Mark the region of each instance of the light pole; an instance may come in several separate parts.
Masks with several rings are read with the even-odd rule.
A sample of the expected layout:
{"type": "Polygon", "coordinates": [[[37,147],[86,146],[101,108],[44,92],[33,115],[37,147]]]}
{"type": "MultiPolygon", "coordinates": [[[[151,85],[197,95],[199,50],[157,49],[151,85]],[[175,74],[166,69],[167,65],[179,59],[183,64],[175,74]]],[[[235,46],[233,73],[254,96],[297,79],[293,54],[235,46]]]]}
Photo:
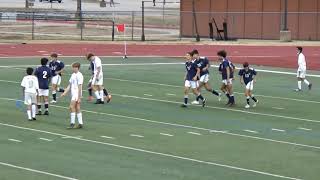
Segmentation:
{"type": "Polygon", "coordinates": [[[288,19],[288,0],[283,0],[285,1],[284,10],[284,22],[283,31],[288,31],[287,21],[288,19]]]}

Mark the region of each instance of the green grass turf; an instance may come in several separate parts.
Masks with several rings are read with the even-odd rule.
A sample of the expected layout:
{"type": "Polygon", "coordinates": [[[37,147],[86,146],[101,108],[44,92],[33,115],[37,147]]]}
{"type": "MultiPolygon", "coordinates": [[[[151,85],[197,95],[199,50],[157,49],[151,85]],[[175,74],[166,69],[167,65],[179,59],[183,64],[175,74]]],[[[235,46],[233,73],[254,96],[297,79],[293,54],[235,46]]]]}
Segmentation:
{"type": "MultiPolygon", "coordinates": [[[[179,64],[169,65],[127,65],[138,63],[156,63],[182,62],[182,60],[169,58],[130,58],[125,62],[119,58],[103,58],[104,64],[124,64],[122,65],[104,66],[105,85],[113,94],[112,103],[98,106],[83,101],[85,129],[79,130],[66,130],[69,121],[68,98],[60,99],[58,104],[50,107],[50,117],[38,117],[38,122],[26,122],[26,115],[15,107],[15,101],[2,98],[20,99],[21,95],[20,83],[27,65],[35,65],[40,61],[36,58],[21,58],[17,59],[0,59],[0,66],[17,66],[18,68],[0,67],[0,124],[1,140],[0,151],[0,162],[6,163],[79,179],[181,179],[185,180],[194,179],[227,179],[283,179],[253,172],[191,161],[193,159],[302,179],[318,179],[320,156],[320,121],[317,117],[320,105],[319,87],[320,79],[316,77],[307,78],[315,84],[314,90],[297,93],[291,90],[296,87],[295,75],[283,75],[260,72],[255,90],[260,103],[255,109],[244,110],[245,99],[242,93],[243,89],[236,78],[235,85],[237,106],[233,108],[225,108],[225,97],[219,103],[216,97],[207,92],[203,91],[204,96],[208,99],[208,107],[191,106],[183,110],[179,106],[183,99],[183,86],[184,66],[179,64]],[[82,139],[64,139],[61,135],[82,136],[82,139]],[[168,154],[191,159],[185,160],[168,157],[168,154]],[[21,140],[21,144],[7,140],[11,138],[21,140]],[[96,142],[111,143],[125,147],[116,147],[109,144],[100,144],[96,142]],[[229,131],[226,133],[215,133],[208,130],[229,131]],[[8,126],[8,124],[32,129],[24,129],[8,126]],[[271,131],[273,128],[286,130],[284,132],[271,131]],[[129,136],[135,134],[145,136],[142,138],[129,136]],[[259,132],[257,134],[244,131],[245,129],[259,132]],[[38,138],[47,138],[54,141],[48,142],[38,138]],[[160,135],[160,133],[172,134],[172,137],[160,135]],[[115,139],[107,139],[99,136],[111,136],[115,139]],[[312,129],[311,131],[301,130],[300,127],[312,129]],[[201,135],[190,134],[189,132],[201,133],[201,135]],[[153,152],[164,153],[165,155],[154,154],[153,152]],[[137,149],[150,151],[145,153],[137,149]],[[54,135],[45,132],[59,133],[54,135]],[[251,115],[245,112],[257,113],[251,115]],[[38,132],[33,129],[46,131],[38,132]],[[176,95],[170,97],[168,93],[176,95]],[[130,147],[135,149],[125,149],[130,147]]],[[[54,177],[0,165],[0,179],[60,179],[54,177]]],[[[211,83],[217,90],[220,85],[220,77],[215,68],[211,68],[211,83]]],[[[75,61],[87,63],[83,58],[63,58],[67,65],[75,61]]],[[[83,65],[82,70],[86,83],[90,76],[87,65],[83,65]]],[[[62,84],[66,86],[71,71],[68,66],[62,84]]],[[[275,68],[259,67],[265,69],[293,72],[296,70],[275,68]]],[[[190,95],[190,102],[195,98],[190,95]]]]}

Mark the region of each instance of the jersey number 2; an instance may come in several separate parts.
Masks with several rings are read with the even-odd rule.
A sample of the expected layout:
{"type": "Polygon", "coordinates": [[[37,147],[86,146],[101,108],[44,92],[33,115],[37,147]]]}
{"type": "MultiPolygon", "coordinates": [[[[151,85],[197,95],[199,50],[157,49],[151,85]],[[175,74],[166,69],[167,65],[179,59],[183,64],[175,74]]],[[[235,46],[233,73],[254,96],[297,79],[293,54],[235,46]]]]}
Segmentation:
{"type": "Polygon", "coordinates": [[[47,79],[47,71],[43,71],[43,79],[47,79]]]}

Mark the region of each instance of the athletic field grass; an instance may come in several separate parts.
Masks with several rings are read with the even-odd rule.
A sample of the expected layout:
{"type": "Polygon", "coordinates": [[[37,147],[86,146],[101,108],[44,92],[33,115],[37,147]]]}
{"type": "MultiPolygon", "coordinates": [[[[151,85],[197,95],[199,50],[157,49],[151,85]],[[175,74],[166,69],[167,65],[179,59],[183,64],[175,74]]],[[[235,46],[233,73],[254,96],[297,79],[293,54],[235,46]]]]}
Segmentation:
{"type": "MultiPolygon", "coordinates": [[[[58,100],[58,104],[50,105],[50,116],[38,116],[36,122],[28,122],[22,109],[16,108],[16,100],[22,97],[20,83],[27,67],[40,64],[40,58],[1,58],[0,63],[0,143],[0,180],[23,179],[28,180],[65,179],[100,180],[254,180],[293,179],[319,180],[320,174],[320,121],[319,117],[320,103],[319,75],[307,78],[314,84],[314,88],[309,92],[306,87],[303,92],[292,92],[296,86],[295,69],[287,69],[258,67],[258,81],[255,87],[255,93],[260,102],[257,107],[248,110],[244,109],[245,100],[238,76],[235,82],[236,100],[237,104],[234,108],[225,107],[226,97],[219,103],[217,97],[207,92],[202,91],[207,100],[207,107],[190,106],[186,109],[179,108],[183,100],[184,68],[183,59],[163,58],[130,58],[125,61],[121,58],[103,58],[104,68],[105,86],[112,94],[113,98],[111,104],[97,105],[85,101],[88,92],[85,92],[82,106],[84,117],[85,128],[80,130],[66,130],[69,124],[68,97],[58,100]],[[261,72],[260,69],[277,72],[261,72]]],[[[62,58],[68,65],[75,61],[83,63],[81,70],[85,77],[85,84],[89,79],[88,63],[81,57],[78,58],[62,58]]],[[[220,85],[220,78],[216,67],[212,67],[210,84],[217,90],[220,85]]],[[[71,70],[69,65],[64,73],[62,85],[66,88],[71,70]]],[[[190,101],[194,100],[194,95],[189,95],[190,101]]]]}

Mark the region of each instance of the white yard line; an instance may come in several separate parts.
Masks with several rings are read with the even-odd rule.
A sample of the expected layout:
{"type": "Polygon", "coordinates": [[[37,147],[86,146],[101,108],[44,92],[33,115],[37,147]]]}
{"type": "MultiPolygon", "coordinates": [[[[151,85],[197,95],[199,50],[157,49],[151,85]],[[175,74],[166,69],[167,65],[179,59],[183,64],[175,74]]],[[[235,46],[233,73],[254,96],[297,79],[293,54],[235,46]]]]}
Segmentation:
{"type": "MultiPolygon", "coordinates": [[[[205,128],[187,125],[172,123],[157,121],[141,118],[129,116],[113,114],[86,110],[83,109],[82,111],[88,113],[104,115],[108,115],[108,116],[124,118],[147,122],[156,124],[160,124],[165,125],[178,127],[192,129],[206,131],[214,133],[218,133],[228,135],[239,137],[264,141],[277,143],[290,145],[304,147],[315,149],[320,149],[320,146],[316,146],[303,144],[285,141],[278,140],[267,138],[246,135],[233,133],[226,131],[216,130],[205,128]]],[[[8,124],[0,123],[0,125],[19,128],[19,126],[16,126],[8,124]]],[[[50,106],[63,109],[68,109],[68,107],[53,105],[50,106]]],[[[16,99],[8,98],[0,98],[0,99],[5,100],[12,101],[16,101],[16,99]]],[[[71,136],[63,136],[65,137],[75,139],[79,139],[79,138],[71,136]]],[[[20,127],[23,129],[25,128],[20,127]]]]}
{"type": "Polygon", "coordinates": [[[23,142],[22,141],[15,139],[8,139],[10,141],[17,142],[21,143],[19,142],[23,142]]]}
{"type": "Polygon", "coordinates": [[[259,133],[257,131],[245,129],[244,131],[243,129],[243,131],[256,134],[259,133]]]}
{"type": "Polygon", "coordinates": [[[201,133],[193,132],[188,132],[188,134],[199,135],[201,135],[201,133]]]}
{"type": "Polygon", "coordinates": [[[62,179],[73,180],[79,180],[74,178],[73,178],[60,175],[47,172],[33,169],[24,167],[18,166],[15,165],[2,162],[0,162],[0,166],[1,165],[14,168],[23,170],[32,172],[40,174],[42,174],[55,177],[62,179]]]}
{"type": "Polygon", "coordinates": [[[272,109],[283,110],[286,108],[276,107],[272,107],[272,109]]]}
{"type": "Polygon", "coordinates": [[[108,139],[116,139],[114,137],[106,136],[100,136],[100,137],[108,139]]]}
{"type": "Polygon", "coordinates": [[[169,96],[176,96],[176,94],[167,93],[166,95],[169,96]]]}
{"type": "Polygon", "coordinates": [[[312,129],[300,127],[297,129],[308,131],[312,131],[312,129]]]}
{"type": "Polygon", "coordinates": [[[53,140],[45,138],[38,138],[41,140],[50,142],[53,141],[53,140]]]}
{"type": "MultiPolygon", "coordinates": [[[[134,151],[139,152],[156,155],[171,158],[178,160],[182,160],[186,161],[195,162],[200,164],[204,164],[216,166],[235,170],[253,173],[256,174],[285,179],[297,180],[301,180],[300,178],[296,178],[287,176],[280,175],[262,171],[244,168],[239,167],[235,166],[218,163],[213,162],[209,161],[195,159],[181,156],[164,153],[136,148],[131,147],[127,146],[109,143],[103,142],[88,139],[80,138],[75,139],[81,141],[91,143],[105,145],[134,151]]],[[[0,125],[26,130],[54,135],[64,137],[70,136],[68,135],[41,130],[23,127],[8,124],[0,123],[0,125]]]]}
{"type": "Polygon", "coordinates": [[[284,132],[286,131],[281,129],[272,128],[271,130],[273,131],[284,132]]]}
{"type": "Polygon", "coordinates": [[[160,135],[167,136],[171,137],[175,135],[164,133],[160,133],[160,135]]]}
{"type": "Polygon", "coordinates": [[[134,134],[130,134],[130,136],[134,137],[143,138],[145,136],[134,134]]]}
{"type": "Polygon", "coordinates": [[[144,96],[152,97],[154,95],[148,94],[144,94],[144,96]]]}

